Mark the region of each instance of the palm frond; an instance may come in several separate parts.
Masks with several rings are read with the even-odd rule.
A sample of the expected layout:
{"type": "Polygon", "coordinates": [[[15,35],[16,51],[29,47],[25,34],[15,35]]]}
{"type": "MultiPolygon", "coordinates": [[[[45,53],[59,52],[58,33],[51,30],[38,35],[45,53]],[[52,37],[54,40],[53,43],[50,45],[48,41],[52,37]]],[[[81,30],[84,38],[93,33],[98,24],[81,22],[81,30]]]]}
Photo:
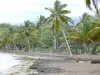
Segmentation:
{"type": "Polygon", "coordinates": [[[67,4],[61,4],[60,6],[60,10],[65,9],[63,8],[67,7],[67,4]]]}
{"type": "Polygon", "coordinates": [[[100,27],[97,27],[88,32],[88,36],[91,38],[93,38],[99,35],[100,35],[100,27]]]}
{"type": "Polygon", "coordinates": [[[61,15],[72,13],[68,10],[62,10],[58,12],[60,13],[58,14],[62,14],[61,15]]]}
{"type": "Polygon", "coordinates": [[[52,25],[52,30],[54,33],[56,22],[56,20],[54,18],[52,25]]]}
{"type": "Polygon", "coordinates": [[[97,19],[92,22],[94,29],[96,27],[100,27],[100,19],[97,19]]]}
{"type": "Polygon", "coordinates": [[[49,23],[53,21],[53,17],[49,16],[51,17],[47,17],[45,20],[45,22],[49,23]]]}
{"type": "Polygon", "coordinates": [[[63,16],[60,16],[59,21],[59,23],[60,21],[62,25],[64,23],[68,24],[68,20],[63,16]]]}
{"type": "Polygon", "coordinates": [[[92,0],[93,6],[95,7],[97,14],[99,14],[98,7],[98,3],[99,5],[100,0],[92,0]]]}
{"type": "Polygon", "coordinates": [[[74,25],[74,22],[71,18],[66,16],[65,18],[71,23],[74,25]]]}
{"type": "Polygon", "coordinates": [[[83,43],[84,41],[83,37],[84,37],[79,30],[76,30],[72,32],[69,34],[69,39],[70,39],[77,42],[83,43]]]}
{"type": "Polygon", "coordinates": [[[59,9],[60,4],[61,4],[59,0],[56,0],[54,4],[54,10],[56,11],[60,10],[59,9]]]}
{"type": "Polygon", "coordinates": [[[85,0],[86,4],[87,7],[91,10],[92,9],[91,6],[91,0],[85,0]]]}
{"type": "Polygon", "coordinates": [[[100,0],[85,0],[86,4],[87,7],[91,10],[92,10],[91,5],[92,2],[93,4],[93,5],[96,10],[97,14],[99,14],[98,7],[98,3],[99,5],[100,0]]]}
{"type": "Polygon", "coordinates": [[[52,8],[48,7],[50,8],[45,7],[45,9],[50,11],[51,13],[55,13],[55,12],[52,8]]]}
{"type": "Polygon", "coordinates": [[[60,24],[58,18],[56,18],[56,28],[55,28],[57,32],[60,31],[60,24]]]}
{"type": "Polygon", "coordinates": [[[100,42],[100,27],[97,27],[93,29],[88,33],[89,40],[90,38],[92,42],[93,41],[96,43],[100,42]]]}

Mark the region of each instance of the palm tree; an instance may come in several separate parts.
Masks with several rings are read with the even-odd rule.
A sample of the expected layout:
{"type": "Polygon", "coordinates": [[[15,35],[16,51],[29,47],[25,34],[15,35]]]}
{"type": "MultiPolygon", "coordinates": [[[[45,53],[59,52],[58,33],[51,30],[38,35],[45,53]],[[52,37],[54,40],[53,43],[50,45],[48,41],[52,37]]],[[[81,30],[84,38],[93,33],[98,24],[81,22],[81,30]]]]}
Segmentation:
{"type": "Polygon", "coordinates": [[[36,28],[38,29],[40,26],[45,25],[45,16],[42,15],[41,14],[39,18],[38,16],[37,24],[36,28]]]}
{"type": "Polygon", "coordinates": [[[44,27],[46,23],[45,20],[45,16],[41,15],[40,16],[37,21],[36,28],[36,30],[37,28],[40,34],[40,40],[42,40],[42,31],[46,30],[45,29],[45,27],[44,27]]]}
{"type": "Polygon", "coordinates": [[[2,49],[6,50],[6,45],[8,44],[8,40],[9,32],[8,28],[1,28],[0,26],[0,48],[4,48],[2,49]]]}
{"type": "Polygon", "coordinates": [[[22,36],[23,40],[27,41],[25,42],[26,46],[26,49],[28,45],[29,52],[31,48],[30,44],[30,40],[32,37],[31,33],[34,31],[34,28],[30,26],[32,26],[32,22],[31,22],[28,20],[24,22],[24,26],[21,28],[20,35],[22,36]]]}
{"type": "Polygon", "coordinates": [[[98,7],[98,3],[99,5],[100,0],[84,0],[86,1],[86,5],[91,11],[92,7],[91,9],[91,3],[92,3],[96,10],[97,14],[99,14],[98,7]]]}
{"type": "MultiPolygon", "coordinates": [[[[72,24],[74,22],[71,20],[72,19],[65,15],[70,13],[70,11],[68,10],[63,9],[68,6],[66,5],[68,4],[61,4],[59,0],[56,0],[54,4],[54,8],[48,8],[46,7],[45,9],[50,11],[51,12],[50,16],[45,20],[48,22],[52,22],[52,30],[54,33],[54,42],[56,42],[56,40],[55,36],[56,32],[60,31],[60,28],[62,30],[64,38],[65,38],[66,45],[68,46],[68,49],[70,53],[70,55],[72,55],[70,47],[68,43],[68,40],[66,38],[65,31],[64,33],[63,26],[65,22],[68,26],[68,22],[69,20],[72,24]]],[[[55,45],[57,44],[53,44],[55,45]]],[[[56,47],[57,46],[55,46],[55,47],[56,47]]]]}
{"type": "MultiPolygon", "coordinates": [[[[100,42],[100,35],[99,37],[100,33],[100,20],[98,19],[95,20],[92,16],[87,14],[88,13],[84,13],[80,22],[79,21],[79,26],[70,33],[70,39],[71,39],[76,42],[80,42],[80,43],[84,44],[87,51],[90,50],[89,47],[90,44],[94,45],[93,46],[93,50],[95,46],[95,45],[100,42]]],[[[93,51],[94,53],[94,50],[93,51]]]]}

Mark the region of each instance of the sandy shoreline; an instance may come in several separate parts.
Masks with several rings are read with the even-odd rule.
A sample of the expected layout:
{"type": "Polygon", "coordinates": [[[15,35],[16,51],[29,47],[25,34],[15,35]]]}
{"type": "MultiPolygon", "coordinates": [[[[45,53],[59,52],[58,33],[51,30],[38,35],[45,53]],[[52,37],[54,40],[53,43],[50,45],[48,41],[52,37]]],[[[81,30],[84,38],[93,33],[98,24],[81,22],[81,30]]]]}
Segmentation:
{"type": "Polygon", "coordinates": [[[9,68],[9,70],[8,70],[3,74],[6,75],[26,75],[34,72],[30,70],[29,71],[29,66],[32,65],[33,61],[24,61],[26,62],[22,62],[21,64],[13,66],[14,67],[9,68]]]}
{"type": "Polygon", "coordinates": [[[19,60],[20,62],[20,63],[11,67],[2,74],[5,75],[26,75],[34,72],[35,70],[31,72],[31,70],[29,68],[30,64],[31,66],[35,60],[29,59],[33,57],[28,58],[30,57],[29,56],[22,54],[23,55],[19,55],[11,53],[10,54],[11,56],[15,58],[15,60],[19,60]]]}
{"type": "MultiPolygon", "coordinates": [[[[32,63],[39,60],[37,59],[40,59],[40,57],[44,59],[45,58],[51,59],[52,57],[53,59],[53,60],[48,62],[46,65],[48,65],[52,67],[55,67],[60,68],[66,70],[66,72],[60,73],[54,73],[40,74],[36,74],[39,75],[100,75],[100,64],[91,64],[90,62],[78,63],[76,61],[72,61],[66,60],[59,58],[60,59],[59,61],[57,57],[57,60],[56,57],[58,56],[54,57],[54,59],[52,55],[48,55],[46,54],[45,56],[45,54],[41,56],[41,54],[39,55],[40,54],[36,55],[29,55],[31,56],[25,55],[27,56],[22,55],[15,55],[15,57],[19,57],[19,58],[23,57],[27,57],[28,56],[29,57],[34,59],[32,60],[28,59],[30,60],[24,60],[20,62],[22,63],[18,65],[11,68],[7,71],[6,71],[4,75],[26,75],[30,74],[31,75],[35,75],[32,73],[37,73],[37,71],[33,69],[29,69],[30,65],[34,64],[32,63]],[[36,60],[33,60],[35,59],[36,57],[36,60]]],[[[80,56],[79,55],[77,56],[75,57],[84,57],[90,58],[91,57],[87,55],[86,57],[86,55],[84,56],[80,55],[80,56]]],[[[99,58],[100,56],[93,56],[93,58],[99,58]]]]}

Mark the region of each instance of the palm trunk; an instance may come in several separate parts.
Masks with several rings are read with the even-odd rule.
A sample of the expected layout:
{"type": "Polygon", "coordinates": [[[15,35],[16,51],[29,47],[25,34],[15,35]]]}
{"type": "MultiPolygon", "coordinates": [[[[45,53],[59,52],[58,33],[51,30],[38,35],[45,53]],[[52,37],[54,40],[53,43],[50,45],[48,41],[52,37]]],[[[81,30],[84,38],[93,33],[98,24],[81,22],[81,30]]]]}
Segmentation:
{"type": "Polygon", "coordinates": [[[27,40],[29,51],[30,53],[30,44],[29,40],[27,40]]]}
{"type": "Polygon", "coordinates": [[[14,46],[17,50],[18,52],[19,50],[19,49],[15,44],[15,42],[13,42],[14,46]]]}
{"type": "Polygon", "coordinates": [[[72,54],[68,41],[65,34],[64,30],[62,28],[63,35],[67,46],[69,51],[70,56],[72,56],[72,54]]]}
{"type": "Polygon", "coordinates": [[[53,39],[54,46],[54,50],[56,50],[56,38],[54,34],[54,41],[53,39]]]}
{"type": "Polygon", "coordinates": [[[42,41],[42,30],[41,28],[40,35],[42,41]]]}
{"type": "MultiPolygon", "coordinates": [[[[56,32],[54,28],[53,36],[53,40],[54,52],[56,49],[56,39],[55,34],[56,32]]],[[[54,17],[53,21],[54,23],[54,21],[56,17],[54,17]]],[[[52,25],[53,25],[53,24],[52,23],[52,25]]]]}
{"type": "Polygon", "coordinates": [[[79,48],[79,53],[82,54],[81,48],[80,50],[79,48]]]}
{"type": "Polygon", "coordinates": [[[91,52],[90,45],[88,44],[83,44],[83,46],[86,50],[85,49],[85,53],[89,52],[87,53],[91,54],[91,52]]]}
{"type": "Polygon", "coordinates": [[[83,44],[84,49],[85,47],[85,52],[84,53],[86,54],[88,50],[87,46],[85,45],[87,44],[83,44]]]}
{"type": "Polygon", "coordinates": [[[94,54],[95,56],[96,52],[96,48],[100,45],[98,44],[94,44],[92,49],[91,54],[94,54]]]}
{"type": "Polygon", "coordinates": [[[14,45],[17,50],[18,52],[19,50],[19,49],[14,43],[14,45]]]}

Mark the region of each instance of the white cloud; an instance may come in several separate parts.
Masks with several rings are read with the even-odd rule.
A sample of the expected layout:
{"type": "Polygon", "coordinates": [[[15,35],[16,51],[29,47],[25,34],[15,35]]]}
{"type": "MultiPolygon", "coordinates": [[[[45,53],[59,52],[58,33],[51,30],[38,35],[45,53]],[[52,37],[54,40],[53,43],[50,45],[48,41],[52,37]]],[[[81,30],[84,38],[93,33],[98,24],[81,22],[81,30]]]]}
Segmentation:
{"type": "MultiPolygon", "coordinates": [[[[23,21],[28,19],[31,20],[36,20],[37,16],[41,15],[48,16],[49,14],[50,13],[43,8],[45,7],[49,7],[53,6],[53,4],[55,0],[0,0],[0,22],[18,22],[23,21]]],[[[69,16],[73,17],[77,17],[81,15],[86,11],[87,12],[89,12],[87,8],[86,10],[85,2],[84,1],[86,0],[59,0],[63,3],[69,4],[68,5],[68,9],[71,10],[71,14],[69,16]]]]}

